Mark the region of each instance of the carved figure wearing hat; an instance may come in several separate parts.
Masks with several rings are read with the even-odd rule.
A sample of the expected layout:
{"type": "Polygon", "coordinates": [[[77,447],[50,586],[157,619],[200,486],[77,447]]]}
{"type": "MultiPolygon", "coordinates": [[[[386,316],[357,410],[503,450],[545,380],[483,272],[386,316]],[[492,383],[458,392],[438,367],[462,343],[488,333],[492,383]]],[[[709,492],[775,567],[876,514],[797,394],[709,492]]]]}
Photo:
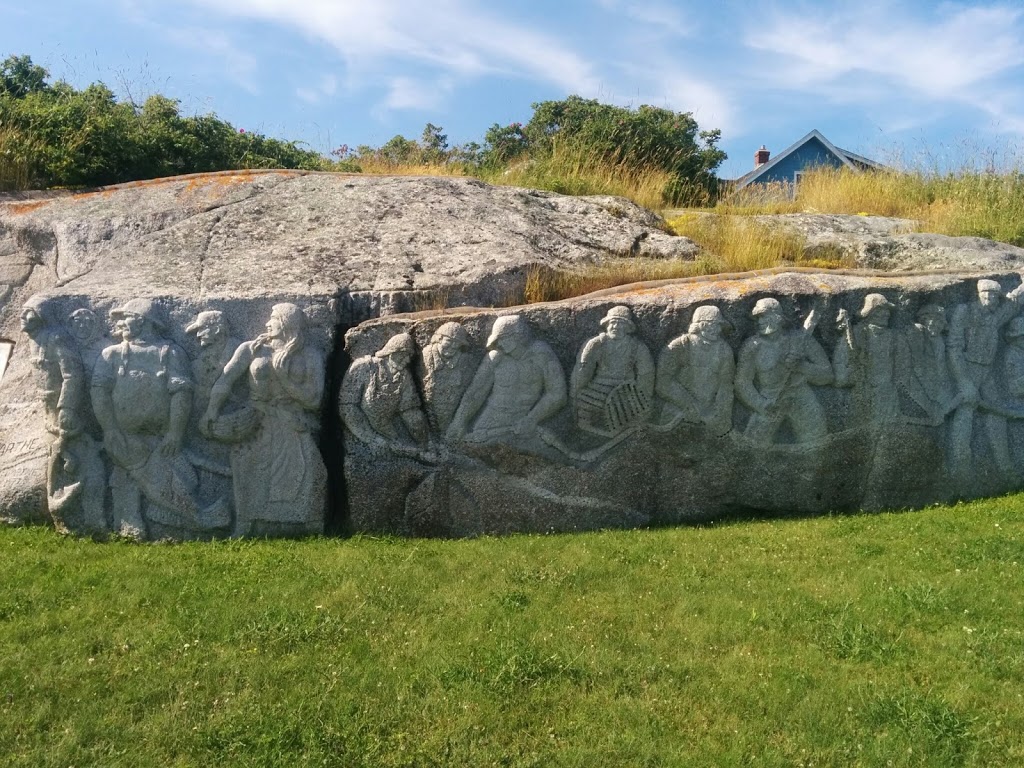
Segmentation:
{"type": "Polygon", "coordinates": [[[533,338],[527,322],[520,315],[510,315],[497,318],[487,342],[487,355],[478,367],[473,380],[462,399],[447,433],[447,438],[486,443],[506,436],[530,438],[541,422],[557,413],[566,404],[567,394],[565,376],[558,358],[547,343],[533,338]]]}
{"type": "Polygon", "coordinates": [[[409,333],[400,333],[393,336],[373,356],[364,356],[352,362],[343,379],[339,399],[343,421],[352,434],[367,444],[388,447],[404,444],[408,447],[425,444],[427,437],[427,422],[422,410],[420,398],[410,368],[415,351],[415,344],[409,333]]]}
{"type": "Polygon", "coordinates": [[[817,313],[812,309],[800,329],[786,330],[781,305],[777,299],[769,297],[757,301],[751,313],[757,324],[757,334],[745,340],[738,354],[735,387],[736,397],[753,412],[744,432],[749,439],[768,444],[774,442],[777,433],[784,424],[788,424],[797,442],[818,441],[826,436],[827,428],[824,411],[810,385],[824,386],[832,382],[833,370],[827,354],[813,335],[817,322],[817,313]]]}
{"type": "Polygon", "coordinates": [[[645,344],[635,336],[636,325],[630,308],[621,305],[610,308],[600,322],[604,331],[588,341],[580,350],[570,380],[570,387],[578,426],[586,431],[605,436],[614,436],[629,427],[647,420],[651,407],[655,381],[655,369],[652,356],[645,344]]]}
{"type": "Polygon", "coordinates": [[[103,433],[104,448],[113,465],[110,481],[113,502],[114,530],[128,536],[143,538],[157,534],[151,525],[166,526],[176,530],[196,528],[198,511],[193,497],[198,481],[195,471],[182,452],[192,401],[192,381],[187,357],[178,346],[163,336],[166,325],[157,307],[151,300],[136,298],[111,311],[122,341],[103,349],[94,369],[91,388],[93,408],[103,433]]]}
{"type": "Polygon", "coordinates": [[[47,468],[47,492],[48,508],[56,526],[62,530],[88,534],[100,533],[107,530],[104,506],[105,480],[102,462],[95,442],[87,431],[87,379],[81,360],[71,341],[53,321],[47,303],[39,297],[32,297],[24,306],[21,316],[21,328],[29,338],[30,361],[38,374],[44,412],[44,425],[51,438],[47,468]]]}
{"type": "Polygon", "coordinates": [[[960,402],[954,413],[950,435],[953,470],[962,475],[970,473],[975,415],[980,408],[987,442],[998,469],[1008,476],[1013,471],[1006,434],[1005,418],[986,405],[998,399],[994,370],[1002,329],[1019,312],[1024,290],[1023,284],[1004,296],[1000,283],[984,278],[976,283],[977,300],[955,307],[951,320],[948,341],[949,360],[960,402]]]}
{"type": "Polygon", "coordinates": [[[193,411],[197,417],[204,413],[208,405],[210,392],[239,345],[238,339],[232,338],[229,325],[222,311],[216,310],[206,310],[198,313],[196,317],[185,329],[186,333],[195,335],[200,347],[199,354],[193,359],[192,368],[195,387],[193,411]]]}
{"type": "Polygon", "coordinates": [[[733,351],[722,335],[728,323],[718,307],[707,305],[695,308],[687,333],[671,340],[659,356],[657,368],[657,393],[667,403],[666,412],[672,417],[696,424],[704,424],[713,434],[722,435],[731,430],[734,393],[735,359],[733,351]]]}
{"type": "Polygon", "coordinates": [[[448,429],[463,394],[471,382],[476,368],[474,357],[469,354],[470,340],[466,331],[459,322],[446,322],[437,328],[422,353],[423,371],[423,395],[431,427],[442,434],[448,429]]]}
{"type": "Polygon", "coordinates": [[[871,293],[866,296],[859,312],[860,322],[853,325],[845,308],[839,311],[837,322],[841,335],[833,354],[833,367],[835,375],[835,387],[853,387],[853,408],[856,421],[863,423],[890,423],[898,410],[898,393],[896,385],[895,367],[897,346],[895,332],[889,327],[894,306],[883,294],[871,293]]]}

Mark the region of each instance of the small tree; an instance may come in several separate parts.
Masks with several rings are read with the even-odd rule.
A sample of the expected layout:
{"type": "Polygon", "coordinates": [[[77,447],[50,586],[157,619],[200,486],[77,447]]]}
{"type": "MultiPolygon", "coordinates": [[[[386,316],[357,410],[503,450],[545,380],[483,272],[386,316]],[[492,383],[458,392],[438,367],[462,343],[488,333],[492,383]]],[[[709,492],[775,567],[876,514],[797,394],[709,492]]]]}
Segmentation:
{"type": "Polygon", "coordinates": [[[448,137],[442,131],[441,127],[428,122],[423,131],[420,143],[423,163],[441,164],[447,161],[449,156],[448,137]]]}

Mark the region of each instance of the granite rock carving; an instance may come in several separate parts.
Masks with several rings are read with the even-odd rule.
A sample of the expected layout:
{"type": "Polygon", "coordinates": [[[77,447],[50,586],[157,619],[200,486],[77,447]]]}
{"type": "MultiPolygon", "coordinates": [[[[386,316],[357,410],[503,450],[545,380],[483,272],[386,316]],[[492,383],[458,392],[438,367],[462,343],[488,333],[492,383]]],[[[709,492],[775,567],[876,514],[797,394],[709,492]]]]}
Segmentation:
{"type": "Polygon", "coordinates": [[[326,507],[327,472],[315,439],[320,427],[316,417],[324,396],[325,366],[321,353],[307,342],[306,318],[301,309],[292,303],[274,304],[264,333],[239,345],[210,391],[209,402],[202,420],[202,430],[213,439],[229,443],[234,495],[235,522],[233,532],[237,535],[295,535],[322,532],[326,507]],[[244,382],[248,390],[243,408],[227,413],[223,409],[235,386],[244,382]]]}
{"type": "MultiPolygon", "coordinates": [[[[745,299],[751,289],[738,280],[736,289],[663,286],[629,305],[595,297],[568,302],[569,316],[559,307],[524,308],[512,315],[465,314],[438,325],[430,319],[380,319],[350,330],[346,345],[355,355],[374,339],[402,339],[399,380],[390,423],[406,424],[398,439],[378,440],[384,430],[363,431],[356,406],[365,396],[365,384],[342,387],[342,414],[351,434],[369,436],[346,443],[345,469],[356,529],[432,535],[467,535],[524,530],[566,530],[708,518],[736,509],[782,512],[885,507],[992,493],[1016,487],[1015,467],[1024,457],[1024,316],[1015,318],[1021,287],[1006,294],[997,281],[909,278],[897,284],[836,276],[816,281],[788,276],[759,285],[760,297],[745,299]],[[452,372],[447,401],[456,410],[448,428],[436,417],[423,418],[418,392],[439,396],[437,373],[484,354],[471,383],[452,372]],[[964,449],[964,405],[977,411],[984,428],[964,449]],[[596,309],[604,332],[574,342],[596,309]],[[439,368],[436,346],[446,339],[453,343],[447,368],[439,368]],[[688,316],[687,333],[667,339],[664,331],[688,316]],[[410,431],[402,412],[413,413],[429,434],[410,431]],[[953,472],[965,460],[974,473],[968,482],[953,472]],[[613,398],[616,391],[630,391],[630,406],[613,398]],[[947,334],[947,304],[955,321],[947,334]]],[[[366,356],[356,358],[347,376],[365,383],[366,356]]]]}
{"type": "MultiPolygon", "coordinates": [[[[103,326],[98,309],[58,297],[33,297],[23,306],[20,322],[25,338],[14,358],[14,375],[39,393],[39,428],[45,509],[57,529],[83,535],[104,536],[112,533],[139,539],[178,539],[236,535],[294,535],[323,532],[327,473],[317,445],[326,374],[322,351],[310,342],[305,313],[292,303],[274,304],[264,333],[242,345],[233,337],[226,311],[200,310],[189,323],[173,324],[163,303],[140,297],[116,304],[109,310],[110,328],[103,326]],[[175,339],[189,339],[197,351],[191,358],[175,339]]],[[[16,470],[0,476],[0,491],[34,471],[37,441],[31,438],[12,447],[0,444],[0,460],[14,460],[16,470]]]]}
{"type": "Polygon", "coordinates": [[[570,379],[577,424],[583,430],[607,437],[614,437],[629,428],[647,421],[652,404],[655,382],[655,367],[650,351],[635,335],[636,325],[630,309],[624,306],[616,306],[611,308],[601,321],[605,331],[588,341],[580,351],[570,379]]]}
{"type": "Polygon", "coordinates": [[[471,180],[387,180],[272,173],[171,181],[21,204],[0,202],[0,261],[17,268],[0,287],[0,514],[20,520],[47,518],[64,531],[157,539],[316,533],[347,518],[352,530],[454,536],[521,531],[559,531],[672,523],[735,514],[786,514],[913,505],[1020,490],[1024,480],[1024,321],[1020,312],[1020,254],[995,247],[973,255],[949,240],[940,263],[961,271],[942,274],[782,271],[638,285],[559,302],[500,310],[458,309],[457,304],[506,305],[533,265],[558,270],[630,254],[693,258],[693,245],[657,230],[657,218],[617,201],[492,188],[471,180]],[[436,303],[443,292],[446,311],[384,316],[436,303]],[[335,475],[333,505],[327,510],[327,474],[335,475]],[[381,209],[409,213],[381,221],[381,209]],[[336,334],[348,327],[344,351],[336,334]],[[489,199],[501,205],[476,214],[489,199]]]}

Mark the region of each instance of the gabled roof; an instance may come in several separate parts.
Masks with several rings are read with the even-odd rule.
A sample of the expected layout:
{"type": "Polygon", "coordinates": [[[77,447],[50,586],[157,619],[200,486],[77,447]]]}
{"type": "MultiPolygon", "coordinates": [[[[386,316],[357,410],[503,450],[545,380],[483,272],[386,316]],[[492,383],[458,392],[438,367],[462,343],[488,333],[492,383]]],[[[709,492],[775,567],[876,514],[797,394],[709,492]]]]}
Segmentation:
{"type": "Polygon", "coordinates": [[[857,172],[867,169],[879,170],[885,167],[874,161],[835,146],[822,134],[815,128],[802,138],[765,163],[737,179],[735,189],[740,189],[756,181],[764,174],[812,140],[817,139],[827,151],[835,156],[843,166],[857,172]]]}

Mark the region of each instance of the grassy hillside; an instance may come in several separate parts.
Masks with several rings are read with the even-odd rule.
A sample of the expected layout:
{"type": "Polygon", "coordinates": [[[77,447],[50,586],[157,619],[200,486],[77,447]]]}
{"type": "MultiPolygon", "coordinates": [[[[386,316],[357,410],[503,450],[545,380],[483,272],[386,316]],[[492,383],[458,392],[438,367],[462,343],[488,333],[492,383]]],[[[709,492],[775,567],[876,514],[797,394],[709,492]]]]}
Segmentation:
{"type": "Polygon", "coordinates": [[[366,765],[646,766],[1016,766],[1024,763],[1024,494],[996,500],[905,513],[754,522],[698,528],[459,541],[355,539],[165,545],[98,544],[59,537],[44,529],[0,529],[0,752],[10,766],[366,765]]]}

